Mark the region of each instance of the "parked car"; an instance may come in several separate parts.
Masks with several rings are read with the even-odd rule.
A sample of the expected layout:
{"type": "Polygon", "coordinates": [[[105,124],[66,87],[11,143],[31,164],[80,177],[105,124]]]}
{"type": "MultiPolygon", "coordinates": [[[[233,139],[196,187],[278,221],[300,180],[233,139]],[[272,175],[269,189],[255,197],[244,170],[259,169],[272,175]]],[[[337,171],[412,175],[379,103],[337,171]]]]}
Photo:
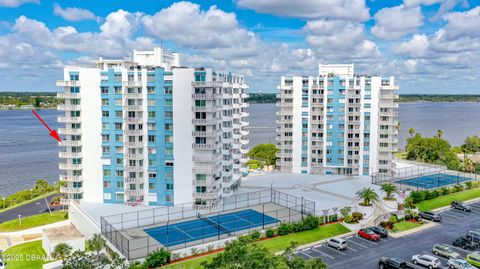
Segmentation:
{"type": "Polygon", "coordinates": [[[419,215],[421,218],[426,219],[432,221],[439,222],[441,221],[441,217],[438,213],[426,211],[424,212],[420,212],[419,215]]]}
{"type": "Polygon", "coordinates": [[[456,259],[460,257],[460,254],[456,252],[451,248],[447,245],[443,244],[437,244],[433,246],[432,252],[436,255],[442,256],[448,258],[456,259]]]}
{"type": "Polygon", "coordinates": [[[379,261],[379,268],[382,269],[414,269],[404,261],[400,259],[396,258],[381,257],[379,261]]]}
{"type": "Polygon", "coordinates": [[[382,238],[387,238],[388,236],[388,231],[385,229],[381,227],[375,226],[374,226],[367,228],[369,229],[378,235],[382,238]]]}
{"type": "Polygon", "coordinates": [[[343,239],[339,238],[331,238],[326,241],[326,246],[333,247],[331,248],[335,248],[338,250],[342,250],[347,249],[347,241],[343,239]]]}
{"type": "Polygon", "coordinates": [[[467,212],[471,211],[471,207],[467,205],[466,205],[463,203],[458,201],[454,201],[451,203],[451,207],[455,209],[461,210],[467,212]]]}
{"type": "Polygon", "coordinates": [[[480,245],[472,240],[472,237],[468,236],[469,237],[463,237],[463,236],[454,240],[452,244],[453,246],[460,247],[464,249],[475,249],[480,245]]]}
{"type": "Polygon", "coordinates": [[[480,268],[480,252],[476,251],[477,252],[473,252],[467,255],[466,260],[467,262],[476,267],[480,268]]]}
{"type": "Polygon", "coordinates": [[[468,231],[466,235],[466,237],[470,239],[474,242],[480,243],[480,232],[476,231],[468,231]]]}
{"type": "Polygon", "coordinates": [[[1,258],[0,261],[0,269],[5,269],[7,264],[5,261],[5,264],[1,258]]]}
{"type": "Polygon", "coordinates": [[[447,266],[452,269],[474,269],[474,267],[469,263],[465,260],[461,259],[451,259],[447,261],[447,266]]]}
{"type": "Polygon", "coordinates": [[[360,230],[359,230],[357,234],[361,237],[366,239],[374,241],[378,241],[380,237],[380,236],[369,229],[365,228],[360,230]]]}
{"type": "Polygon", "coordinates": [[[413,256],[412,257],[412,262],[415,264],[417,264],[425,266],[431,269],[436,268],[440,268],[441,264],[441,263],[437,258],[430,255],[415,255],[413,256]]]}

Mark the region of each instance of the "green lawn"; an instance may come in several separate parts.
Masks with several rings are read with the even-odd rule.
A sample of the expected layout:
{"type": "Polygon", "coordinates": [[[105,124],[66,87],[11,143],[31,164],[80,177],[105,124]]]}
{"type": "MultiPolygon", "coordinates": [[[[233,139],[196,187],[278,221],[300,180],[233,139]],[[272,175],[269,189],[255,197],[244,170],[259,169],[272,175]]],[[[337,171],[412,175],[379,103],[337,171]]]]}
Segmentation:
{"type": "Polygon", "coordinates": [[[480,188],[475,188],[468,190],[464,191],[450,194],[443,196],[438,197],[430,200],[423,201],[417,204],[417,207],[422,211],[432,210],[433,209],[438,208],[449,205],[452,201],[464,201],[469,200],[480,197],[480,188]]]}
{"type": "MultiPolygon", "coordinates": [[[[277,237],[269,240],[261,241],[259,243],[263,245],[268,249],[273,252],[277,252],[286,249],[293,241],[297,242],[299,246],[317,241],[331,237],[337,236],[346,233],[350,231],[347,228],[340,224],[336,223],[337,224],[332,224],[323,226],[316,229],[297,233],[290,234],[285,236],[277,237]]],[[[199,265],[204,261],[210,261],[216,254],[205,256],[183,262],[164,267],[167,268],[172,269],[203,268],[199,265]]]]}
{"type": "Polygon", "coordinates": [[[42,241],[40,240],[30,242],[17,245],[7,249],[3,254],[4,260],[7,264],[6,269],[39,269],[43,268],[43,263],[46,258],[46,254],[42,247],[42,241]]]}
{"type": "Polygon", "coordinates": [[[415,228],[421,226],[421,224],[417,223],[415,223],[407,221],[400,221],[402,222],[395,223],[393,228],[393,232],[399,232],[415,228]]]}
{"type": "Polygon", "coordinates": [[[8,221],[0,224],[0,232],[10,232],[22,230],[44,225],[68,219],[67,212],[65,211],[57,211],[51,213],[53,214],[47,213],[41,214],[28,217],[22,218],[21,225],[18,219],[8,221]]]}

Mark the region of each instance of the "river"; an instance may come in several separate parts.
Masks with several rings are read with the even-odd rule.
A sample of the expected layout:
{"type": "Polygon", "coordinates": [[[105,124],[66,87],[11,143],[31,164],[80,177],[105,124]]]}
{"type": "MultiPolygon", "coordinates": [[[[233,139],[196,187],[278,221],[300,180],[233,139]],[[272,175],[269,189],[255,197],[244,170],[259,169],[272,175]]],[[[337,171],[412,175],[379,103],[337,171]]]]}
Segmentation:
{"type": "MultiPolygon", "coordinates": [[[[30,188],[37,178],[43,178],[51,182],[58,181],[58,144],[50,137],[48,132],[34,116],[30,111],[18,110],[16,111],[0,111],[0,195],[4,196],[19,190],[30,188]]],[[[411,127],[426,136],[433,136],[440,128],[444,133],[444,137],[453,145],[460,145],[466,136],[475,135],[480,135],[480,103],[400,103],[399,108],[399,121],[401,125],[399,136],[399,147],[402,148],[405,144],[405,140],[408,136],[408,129],[411,127]]],[[[276,108],[275,104],[252,104],[249,109],[250,115],[250,146],[262,143],[275,143],[275,114],[276,108]]],[[[50,126],[56,129],[61,126],[55,121],[60,112],[53,110],[40,110],[39,113],[50,126]]]]}

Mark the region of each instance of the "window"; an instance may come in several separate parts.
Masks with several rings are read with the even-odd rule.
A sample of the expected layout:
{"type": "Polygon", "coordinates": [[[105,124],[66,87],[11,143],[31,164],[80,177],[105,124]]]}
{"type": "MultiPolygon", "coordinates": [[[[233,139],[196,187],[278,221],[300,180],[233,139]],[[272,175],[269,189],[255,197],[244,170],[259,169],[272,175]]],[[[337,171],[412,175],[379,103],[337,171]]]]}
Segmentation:
{"type": "Polygon", "coordinates": [[[150,118],[154,118],[155,116],[155,111],[148,111],[148,117],[150,118]]]}
{"type": "Polygon", "coordinates": [[[109,90],[109,88],[107,87],[101,87],[101,94],[108,94],[109,90]]]}
{"type": "Polygon", "coordinates": [[[166,183],[166,190],[173,190],[173,186],[174,188],[173,184],[174,183],[166,183]]]}
{"type": "Polygon", "coordinates": [[[103,170],[103,176],[110,176],[111,175],[111,171],[109,170],[103,170]]]}
{"type": "Polygon", "coordinates": [[[73,117],[80,117],[80,111],[70,111],[70,116],[73,117]]]}
{"type": "Polygon", "coordinates": [[[110,188],[111,186],[111,181],[103,181],[103,187],[106,188],[110,188]]]}
{"type": "Polygon", "coordinates": [[[155,190],[156,188],[156,184],[154,183],[149,183],[149,190],[155,190]]]}
{"type": "Polygon", "coordinates": [[[116,184],[116,188],[121,189],[125,188],[124,187],[124,182],[120,181],[119,180],[116,184]]]}
{"type": "Polygon", "coordinates": [[[154,135],[148,135],[148,142],[154,143],[156,140],[156,136],[154,135]]]}
{"type": "Polygon", "coordinates": [[[111,200],[111,193],[104,193],[103,195],[103,199],[106,200],[111,200]]]}
{"type": "Polygon", "coordinates": [[[102,111],[102,116],[105,117],[109,117],[109,111],[102,111]]]}
{"type": "Polygon", "coordinates": [[[124,171],[122,170],[116,170],[116,176],[119,177],[123,177],[124,175],[124,171]]]}
{"type": "Polygon", "coordinates": [[[116,200],[119,201],[123,201],[124,199],[124,194],[122,193],[116,193],[116,200]]]}

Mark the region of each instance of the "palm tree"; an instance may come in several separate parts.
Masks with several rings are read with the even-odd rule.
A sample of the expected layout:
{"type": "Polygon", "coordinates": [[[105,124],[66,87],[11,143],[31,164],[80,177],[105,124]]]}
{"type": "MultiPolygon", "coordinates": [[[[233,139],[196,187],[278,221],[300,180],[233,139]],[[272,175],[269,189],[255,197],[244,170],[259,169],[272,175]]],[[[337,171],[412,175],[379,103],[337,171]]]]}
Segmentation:
{"type": "Polygon", "coordinates": [[[65,265],[65,262],[68,256],[70,256],[71,253],[73,248],[69,245],[65,243],[60,243],[55,246],[54,250],[51,254],[51,255],[53,258],[62,260],[62,264],[65,265]]]}
{"type": "Polygon", "coordinates": [[[386,183],[381,186],[381,190],[386,193],[386,197],[387,199],[391,199],[391,194],[397,191],[397,187],[394,184],[390,183],[386,183]]]}
{"type": "Polygon", "coordinates": [[[437,137],[441,139],[443,136],[443,131],[441,130],[437,130],[437,137]]]}
{"type": "Polygon", "coordinates": [[[369,188],[365,187],[367,188],[362,188],[362,189],[356,192],[356,196],[359,198],[363,199],[364,202],[363,203],[364,206],[370,206],[370,202],[378,201],[379,199],[378,194],[371,188],[369,188]]]}
{"type": "Polygon", "coordinates": [[[98,234],[94,234],[92,238],[86,241],[86,243],[90,251],[95,251],[97,255],[98,255],[100,251],[104,248],[106,244],[106,240],[101,236],[103,235],[96,233],[98,234]]]}
{"type": "Polygon", "coordinates": [[[464,160],[464,167],[466,172],[472,173],[474,171],[475,167],[474,163],[471,159],[467,158],[465,159],[464,160]]]}
{"type": "Polygon", "coordinates": [[[408,133],[409,131],[410,136],[413,137],[415,133],[415,129],[413,128],[409,128],[408,133]]]}

